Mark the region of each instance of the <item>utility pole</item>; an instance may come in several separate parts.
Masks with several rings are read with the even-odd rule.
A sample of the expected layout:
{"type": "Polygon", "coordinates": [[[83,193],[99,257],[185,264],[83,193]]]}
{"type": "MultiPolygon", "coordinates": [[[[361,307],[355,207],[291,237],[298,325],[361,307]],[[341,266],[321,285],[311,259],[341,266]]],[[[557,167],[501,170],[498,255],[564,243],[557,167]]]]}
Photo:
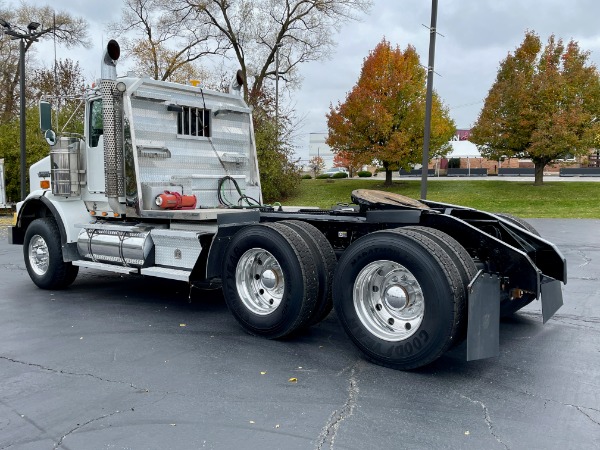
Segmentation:
{"type": "Polygon", "coordinates": [[[430,140],[431,126],[433,78],[434,72],[435,43],[437,31],[436,29],[437,23],[437,16],[438,0],[432,0],[432,6],[430,32],[429,59],[428,58],[427,77],[426,108],[425,117],[424,142],[422,166],[421,187],[421,199],[426,199],[427,195],[427,182],[430,140]]]}

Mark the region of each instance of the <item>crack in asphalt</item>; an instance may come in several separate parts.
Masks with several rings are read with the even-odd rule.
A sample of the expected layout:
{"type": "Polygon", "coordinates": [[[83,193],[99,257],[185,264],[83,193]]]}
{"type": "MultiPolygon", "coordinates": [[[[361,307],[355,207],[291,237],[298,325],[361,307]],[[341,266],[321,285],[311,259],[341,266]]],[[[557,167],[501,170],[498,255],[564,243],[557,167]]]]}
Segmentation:
{"type": "Polygon", "coordinates": [[[124,411],[117,410],[109,414],[105,414],[101,416],[91,419],[84,423],[80,424],[70,430],[60,438],[58,442],[54,445],[53,450],[55,450],[61,446],[64,439],[71,434],[93,422],[101,420],[105,418],[111,417],[124,411]]]}
{"type": "Polygon", "coordinates": [[[7,264],[2,264],[0,267],[5,270],[17,270],[24,271],[27,269],[23,266],[20,266],[16,264],[9,263],[7,264]]]}
{"type": "Polygon", "coordinates": [[[574,408],[585,416],[591,421],[600,427],[600,423],[584,411],[585,410],[594,411],[600,413],[600,409],[567,403],[564,403],[557,400],[546,398],[531,392],[527,391],[516,391],[525,395],[542,400],[545,402],[550,402],[558,404],[564,406],[574,408]]]}
{"type": "Polygon", "coordinates": [[[590,258],[581,250],[577,250],[577,251],[584,260],[584,263],[577,266],[580,268],[585,266],[589,264],[592,260],[592,258],[590,258]]]}
{"type": "Polygon", "coordinates": [[[0,355],[0,359],[10,362],[37,368],[49,372],[59,374],[76,376],[89,377],[96,379],[103,382],[127,385],[127,386],[140,392],[149,392],[149,390],[145,388],[141,388],[131,383],[116,380],[112,380],[100,377],[99,376],[87,373],[69,372],[67,371],[54,369],[37,364],[18,360],[0,355]]]}
{"type": "Polygon", "coordinates": [[[600,412],[599,410],[593,408],[589,408],[575,405],[564,404],[567,406],[569,406],[573,407],[588,418],[591,421],[597,425],[600,426],[600,422],[597,421],[584,411],[583,410],[583,409],[587,409],[595,411],[600,412]]]}
{"type": "Polygon", "coordinates": [[[328,422],[323,428],[318,437],[318,442],[314,450],[322,450],[329,442],[329,449],[333,449],[334,444],[337,433],[342,422],[353,415],[357,402],[357,398],[359,393],[358,382],[357,378],[355,376],[355,368],[353,367],[350,371],[349,379],[348,396],[346,401],[342,407],[338,410],[333,411],[329,418],[328,422]]]}
{"type": "Polygon", "coordinates": [[[497,434],[487,407],[484,403],[478,400],[474,400],[464,395],[459,393],[460,397],[469,401],[481,407],[484,413],[484,420],[488,428],[490,433],[496,440],[498,442],[503,445],[505,449],[509,449],[508,445],[500,439],[500,438],[497,434]]]}

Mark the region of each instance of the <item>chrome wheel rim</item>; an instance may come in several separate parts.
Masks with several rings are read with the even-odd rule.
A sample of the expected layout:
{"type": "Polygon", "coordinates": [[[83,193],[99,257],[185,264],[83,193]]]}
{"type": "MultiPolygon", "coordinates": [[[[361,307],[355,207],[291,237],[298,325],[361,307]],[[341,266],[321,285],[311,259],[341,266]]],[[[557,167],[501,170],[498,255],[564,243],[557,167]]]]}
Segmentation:
{"type": "Polygon", "coordinates": [[[244,253],[237,263],[235,275],[237,291],[240,298],[245,307],[253,313],[259,315],[267,315],[273,313],[281,303],[283,297],[285,281],[282,270],[278,261],[271,253],[263,249],[257,248],[252,248],[244,253]]]}
{"type": "Polygon", "coordinates": [[[45,275],[48,270],[49,264],[49,252],[47,244],[43,237],[39,235],[34,235],[29,242],[29,259],[30,265],[35,274],[39,276],[45,275]]]}
{"type": "Polygon", "coordinates": [[[417,331],[423,320],[425,308],[424,295],[421,287],[414,275],[404,266],[396,262],[385,260],[371,262],[360,271],[355,281],[353,291],[353,300],[355,309],[359,319],[367,330],[373,335],[382,340],[394,342],[404,340],[411,336],[417,331]]]}

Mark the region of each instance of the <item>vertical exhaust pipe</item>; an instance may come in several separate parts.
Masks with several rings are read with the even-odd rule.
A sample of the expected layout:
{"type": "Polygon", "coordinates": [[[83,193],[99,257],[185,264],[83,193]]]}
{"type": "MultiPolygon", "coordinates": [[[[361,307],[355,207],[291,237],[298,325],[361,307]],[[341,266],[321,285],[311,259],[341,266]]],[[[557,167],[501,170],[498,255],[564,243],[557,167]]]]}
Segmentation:
{"type": "Polygon", "coordinates": [[[119,201],[119,197],[124,195],[123,129],[122,124],[122,95],[116,88],[116,63],[120,56],[120,47],[116,40],[109,40],[101,62],[101,79],[100,83],[103,107],[104,147],[105,190],[109,205],[113,211],[121,214],[125,212],[125,207],[119,201]]]}

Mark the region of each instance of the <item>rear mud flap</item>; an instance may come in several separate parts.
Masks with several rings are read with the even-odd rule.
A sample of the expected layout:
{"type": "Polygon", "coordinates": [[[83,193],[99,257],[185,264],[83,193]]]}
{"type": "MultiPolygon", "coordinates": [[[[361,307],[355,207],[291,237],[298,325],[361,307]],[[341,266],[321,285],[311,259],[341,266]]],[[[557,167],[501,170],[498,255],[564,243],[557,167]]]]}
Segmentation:
{"type": "Polygon", "coordinates": [[[499,356],[500,293],[500,278],[496,275],[480,271],[468,287],[468,320],[467,343],[467,360],[469,361],[499,356]]]}
{"type": "Polygon", "coordinates": [[[547,277],[542,280],[541,289],[542,314],[544,324],[550,319],[563,304],[561,282],[547,277]]]}

